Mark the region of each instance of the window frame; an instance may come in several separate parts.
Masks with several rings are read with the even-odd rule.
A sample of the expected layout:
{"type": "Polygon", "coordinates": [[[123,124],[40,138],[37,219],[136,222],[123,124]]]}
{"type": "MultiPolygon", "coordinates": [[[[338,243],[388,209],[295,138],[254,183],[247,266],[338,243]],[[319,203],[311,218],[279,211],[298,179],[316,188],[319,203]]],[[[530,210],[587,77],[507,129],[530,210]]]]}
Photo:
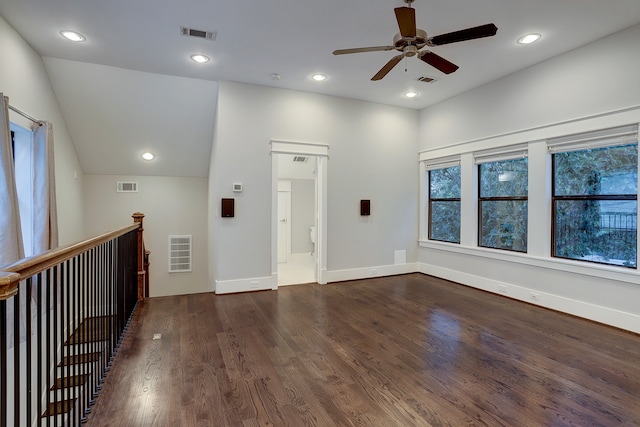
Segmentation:
{"type": "MultiPolygon", "coordinates": [[[[557,217],[557,202],[566,201],[636,201],[636,225],[637,223],[637,215],[638,201],[637,190],[635,195],[629,194],[584,195],[556,195],[556,167],[555,154],[583,151],[593,148],[615,148],[633,144],[622,144],[594,146],[574,147],[571,149],[555,152],[551,152],[551,220],[551,250],[550,255],[552,258],[616,267],[620,267],[637,270],[638,260],[638,253],[636,253],[635,265],[624,265],[605,262],[595,260],[572,258],[557,255],[556,229],[557,217]]],[[[636,249],[638,242],[637,225],[636,227],[636,249]]],[[[640,162],[635,166],[640,170],[640,162]]],[[[638,142],[634,143],[640,148],[638,142]]]]}
{"type": "MultiPolygon", "coordinates": [[[[443,163],[442,165],[436,164],[431,166],[427,165],[427,180],[428,184],[427,199],[428,208],[427,231],[427,238],[432,241],[456,244],[460,244],[461,238],[460,233],[458,236],[458,241],[453,241],[437,239],[432,237],[433,211],[433,202],[449,202],[461,204],[461,197],[451,198],[442,198],[440,197],[432,198],[431,175],[431,171],[441,170],[455,167],[459,167],[460,179],[462,174],[460,163],[459,161],[448,164],[443,163]]],[[[459,223],[459,229],[461,226],[461,216],[460,214],[459,223]]],[[[460,187],[460,197],[462,190],[460,187]]]]}
{"type": "Polygon", "coordinates": [[[477,161],[482,156],[476,156],[477,191],[477,247],[482,248],[496,250],[500,250],[519,253],[528,253],[528,184],[528,156],[526,152],[521,155],[513,155],[505,153],[504,155],[492,156],[489,160],[477,161]],[[525,250],[520,250],[498,247],[486,246],[482,244],[483,218],[483,202],[499,202],[501,201],[522,201],[527,202],[527,227],[525,250]],[[482,197],[482,180],[481,167],[485,164],[516,160],[519,159],[527,159],[527,196],[500,196],[482,197]]]}

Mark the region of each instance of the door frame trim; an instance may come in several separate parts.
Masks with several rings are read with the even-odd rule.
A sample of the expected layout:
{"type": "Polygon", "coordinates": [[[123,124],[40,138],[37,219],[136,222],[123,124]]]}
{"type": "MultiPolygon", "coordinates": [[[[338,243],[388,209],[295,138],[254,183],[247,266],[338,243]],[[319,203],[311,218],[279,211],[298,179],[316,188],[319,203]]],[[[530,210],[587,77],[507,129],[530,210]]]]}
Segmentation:
{"type": "Polygon", "coordinates": [[[327,173],[327,165],[330,145],[276,140],[270,140],[270,154],[272,158],[272,208],[271,215],[272,219],[271,246],[271,265],[272,289],[276,290],[278,286],[277,239],[277,230],[278,218],[277,214],[278,202],[278,162],[279,154],[305,155],[316,158],[316,230],[317,234],[316,243],[317,260],[316,265],[316,277],[319,284],[327,284],[327,173]]]}

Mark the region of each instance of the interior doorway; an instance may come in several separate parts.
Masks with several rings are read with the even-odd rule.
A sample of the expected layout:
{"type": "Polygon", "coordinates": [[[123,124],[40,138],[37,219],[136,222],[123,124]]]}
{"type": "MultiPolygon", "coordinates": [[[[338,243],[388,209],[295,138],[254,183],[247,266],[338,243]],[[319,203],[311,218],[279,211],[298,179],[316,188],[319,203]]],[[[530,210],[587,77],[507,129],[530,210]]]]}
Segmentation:
{"type": "Polygon", "coordinates": [[[308,156],[288,154],[278,154],[278,202],[277,215],[278,223],[277,242],[278,262],[277,266],[278,286],[311,283],[317,282],[317,254],[315,250],[317,209],[316,202],[316,175],[317,160],[315,156],[308,156]]]}
{"type": "Polygon", "coordinates": [[[308,283],[318,283],[325,284],[326,264],[326,166],[328,146],[298,143],[271,141],[272,147],[272,236],[272,286],[274,290],[279,286],[308,283]]]}

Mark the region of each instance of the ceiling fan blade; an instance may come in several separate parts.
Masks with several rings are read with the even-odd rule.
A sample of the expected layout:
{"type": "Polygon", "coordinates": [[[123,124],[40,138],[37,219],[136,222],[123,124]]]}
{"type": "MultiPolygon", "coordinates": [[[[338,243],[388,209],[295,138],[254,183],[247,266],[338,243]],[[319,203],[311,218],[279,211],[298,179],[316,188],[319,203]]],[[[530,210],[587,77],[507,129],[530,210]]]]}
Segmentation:
{"type": "Polygon", "coordinates": [[[493,36],[497,33],[497,27],[492,23],[457,31],[436,36],[430,38],[428,44],[432,46],[436,46],[469,40],[486,37],[493,36]]]}
{"type": "Polygon", "coordinates": [[[381,51],[386,51],[395,49],[394,46],[376,46],[374,47],[353,48],[351,49],[342,49],[333,51],[333,54],[336,55],[349,54],[366,52],[381,51]]]}
{"type": "Polygon", "coordinates": [[[400,53],[400,55],[395,56],[382,67],[379,72],[370,79],[374,81],[380,80],[386,76],[402,59],[404,55],[400,53]]]}
{"type": "Polygon", "coordinates": [[[415,9],[408,7],[399,7],[394,9],[396,17],[400,31],[401,37],[410,37],[408,38],[416,37],[416,26],[415,9]]]}
{"type": "Polygon", "coordinates": [[[419,54],[421,60],[436,68],[442,72],[446,74],[450,74],[456,71],[459,67],[447,60],[432,52],[428,51],[424,51],[419,54]]]}

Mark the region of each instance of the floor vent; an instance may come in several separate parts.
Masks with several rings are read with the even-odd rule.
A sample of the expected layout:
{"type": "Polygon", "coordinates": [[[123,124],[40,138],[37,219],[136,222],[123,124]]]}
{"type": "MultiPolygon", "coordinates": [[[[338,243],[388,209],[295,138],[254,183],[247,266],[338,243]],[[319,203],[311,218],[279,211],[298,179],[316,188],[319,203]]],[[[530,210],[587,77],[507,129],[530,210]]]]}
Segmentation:
{"type": "Polygon", "coordinates": [[[169,235],[169,272],[192,272],[192,235],[169,235]]]}
{"type": "Polygon", "coordinates": [[[138,183],[136,182],[117,182],[117,192],[123,193],[127,193],[138,192],[138,183]]]}
{"type": "Polygon", "coordinates": [[[213,41],[215,40],[217,35],[215,31],[207,31],[184,27],[180,26],[180,31],[181,35],[185,36],[194,37],[200,38],[213,41]]]}

